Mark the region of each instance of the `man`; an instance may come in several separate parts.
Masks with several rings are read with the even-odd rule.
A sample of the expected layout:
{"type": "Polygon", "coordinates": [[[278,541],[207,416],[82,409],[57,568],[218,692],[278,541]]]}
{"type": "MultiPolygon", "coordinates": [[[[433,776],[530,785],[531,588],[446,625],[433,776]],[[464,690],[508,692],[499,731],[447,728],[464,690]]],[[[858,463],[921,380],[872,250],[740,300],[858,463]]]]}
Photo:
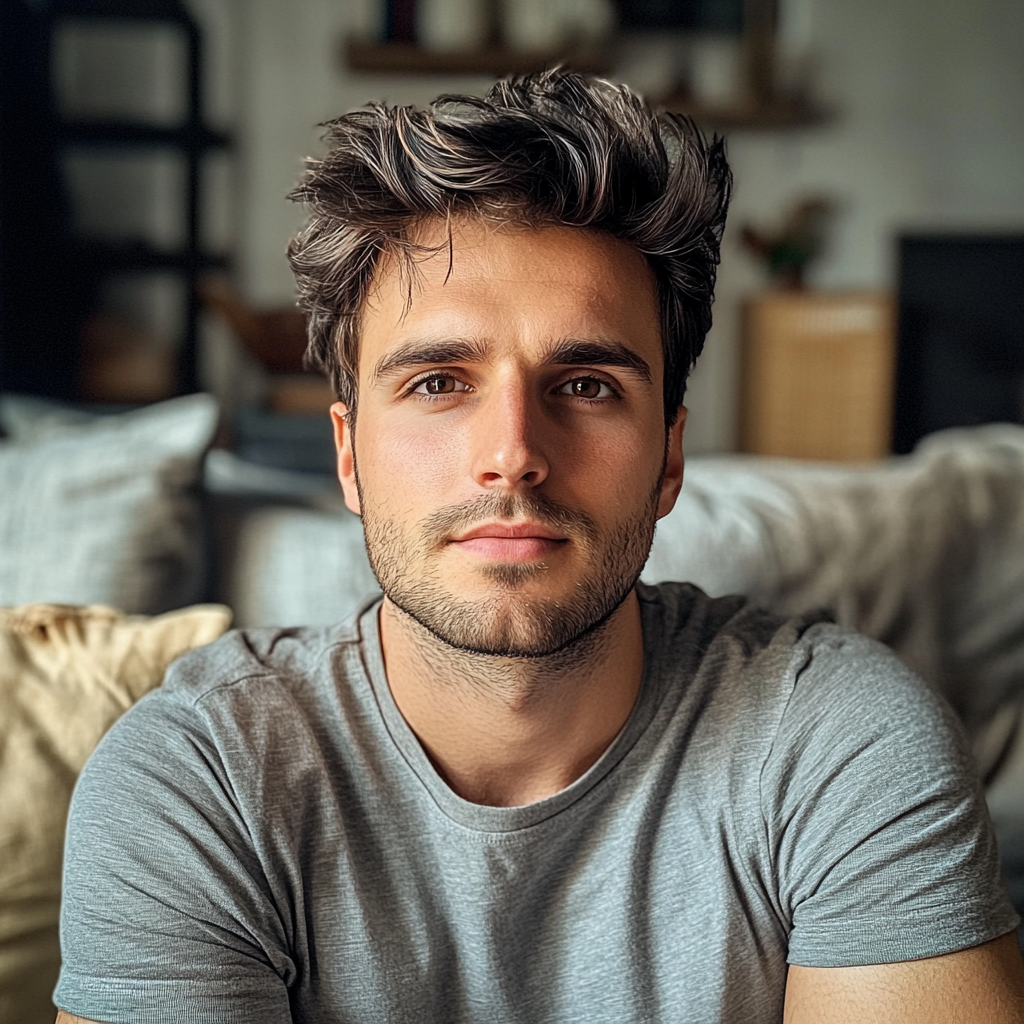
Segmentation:
{"type": "Polygon", "coordinates": [[[360,515],[383,598],[335,629],[240,632],[179,662],[162,689],[141,702],[111,731],[81,778],[70,820],[62,933],[65,963],[55,999],[68,1019],[126,1022],[760,1022],[1024,1022],[1024,977],[982,800],[959,736],[944,708],[881,647],[819,620],[783,621],[736,598],[712,600],[688,585],[638,586],[657,518],[671,510],[683,480],[684,379],[704,340],[730,183],[722,151],[681,118],[656,118],[627,90],[558,72],[497,84],[486,101],[449,98],[427,111],[374,107],[331,123],[329,154],[309,171],[297,195],[311,206],[311,224],[290,250],[311,324],[311,352],[334,381],[339,476],[348,506],[360,515]]]}

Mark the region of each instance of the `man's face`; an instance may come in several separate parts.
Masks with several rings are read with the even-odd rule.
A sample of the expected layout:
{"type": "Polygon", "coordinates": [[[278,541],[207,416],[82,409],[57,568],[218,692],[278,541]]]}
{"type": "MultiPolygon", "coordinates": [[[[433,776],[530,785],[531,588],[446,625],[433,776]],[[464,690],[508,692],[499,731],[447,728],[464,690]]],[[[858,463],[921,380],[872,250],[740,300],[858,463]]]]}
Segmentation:
{"type": "Polygon", "coordinates": [[[358,423],[351,432],[341,403],[333,407],[339,451],[339,473],[348,506],[362,515],[370,560],[387,598],[447,643],[463,649],[516,657],[545,655],[564,648],[608,617],[628,595],[648,555],[656,519],[672,509],[681,482],[683,413],[669,433],[667,455],[662,398],[663,367],[656,286],[644,259],[626,243],[583,229],[502,227],[465,219],[454,224],[450,268],[445,223],[428,224],[417,240],[442,249],[418,265],[409,305],[408,279],[395,261],[382,264],[362,315],[358,375],[358,423]]]}

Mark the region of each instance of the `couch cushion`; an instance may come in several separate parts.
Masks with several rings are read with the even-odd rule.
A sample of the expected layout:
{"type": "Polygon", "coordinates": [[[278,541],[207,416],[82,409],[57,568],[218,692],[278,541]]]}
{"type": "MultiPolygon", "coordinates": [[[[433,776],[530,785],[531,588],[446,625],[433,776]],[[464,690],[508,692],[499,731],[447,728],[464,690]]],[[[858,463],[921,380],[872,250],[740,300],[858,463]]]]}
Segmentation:
{"type": "Polygon", "coordinates": [[[217,595],[234,609],[238,625],[322,625],[335,622],[356,610],[366,600],[380,590],[367,559],[361,520],[348,511],[331,512],[280,505],[247,509],[238,519],[232,531],[221,531],[221,590],[217,595]]]}
{"type": "Polygon", "coordinates": [[[217,424],[217,406],[212,396],[191,395],[119,415],[85,419],[47,404],[5,395],[0,405],[5,430],[16,435],[0,444],[0,606],[41,601],[109,605],[135,613],[154,613],[192,603],[203,595],[203,548],[195,489],[201,460],[217,424]]]}
{"type": "Polygon", "coordinates": [[[185,651],[218,638],[230,624],[230,611],[218,605],[198,606],[154,618],[126,617],[110,608],[35,605],[0,610],[0,1020],[25,1024],[52,1024],[56,1012],[49,998],[60,966],[58,927],[64,829],[72,788],[89,754],[110,725],[143,694],[159,684],[169,663],[185,651]]]}

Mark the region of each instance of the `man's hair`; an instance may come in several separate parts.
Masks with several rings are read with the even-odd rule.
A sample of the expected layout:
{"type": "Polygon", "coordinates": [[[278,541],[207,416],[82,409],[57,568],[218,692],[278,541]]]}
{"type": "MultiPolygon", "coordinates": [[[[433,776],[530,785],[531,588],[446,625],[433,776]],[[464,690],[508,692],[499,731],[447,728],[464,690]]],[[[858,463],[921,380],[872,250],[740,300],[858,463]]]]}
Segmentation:
{"type": "Polygon", "coordinates": [[[339,398],[355,412],[360,314],[382,255],[404,259],[410,274],[416,258],[439,250],[416,244],[416,227],[428,219],[446,219],[450,254],[452,217],[467,216],[520,223],[530,227],[571,226],[604,232],[634,246],[645,257],[656,279],[660,306],[666,422],[672,423],[684,396],[686,380],[710,330],[714,283],[732,181],[721,139],[707,140],[691,119],[672,113],[655,114],[646,102],[625,87],[560,69],[498,81],[484,98],[445,94],[425,109],[374,104],[326,123],[329,150],[322,160],[312,161],[290,198],[309,204],[309,225],[290,243],[288,252],[309,326],[308,364],[327,373],[339,398]]]}

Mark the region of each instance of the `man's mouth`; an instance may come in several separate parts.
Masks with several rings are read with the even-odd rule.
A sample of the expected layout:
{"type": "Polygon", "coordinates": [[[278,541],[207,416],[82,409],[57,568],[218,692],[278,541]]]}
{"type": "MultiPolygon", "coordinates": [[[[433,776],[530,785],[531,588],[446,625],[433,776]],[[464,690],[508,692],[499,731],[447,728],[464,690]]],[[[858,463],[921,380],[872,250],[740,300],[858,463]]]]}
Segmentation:
{"type": "Polygon", "coordinates": [[[540,522],[533,521],[517,522],[493,521],[476,525],[452,538],[449,542],[459,550],[485,559],[506,562],[526,562],[543,560],[569,541],[566,536],[540,522]]]}

